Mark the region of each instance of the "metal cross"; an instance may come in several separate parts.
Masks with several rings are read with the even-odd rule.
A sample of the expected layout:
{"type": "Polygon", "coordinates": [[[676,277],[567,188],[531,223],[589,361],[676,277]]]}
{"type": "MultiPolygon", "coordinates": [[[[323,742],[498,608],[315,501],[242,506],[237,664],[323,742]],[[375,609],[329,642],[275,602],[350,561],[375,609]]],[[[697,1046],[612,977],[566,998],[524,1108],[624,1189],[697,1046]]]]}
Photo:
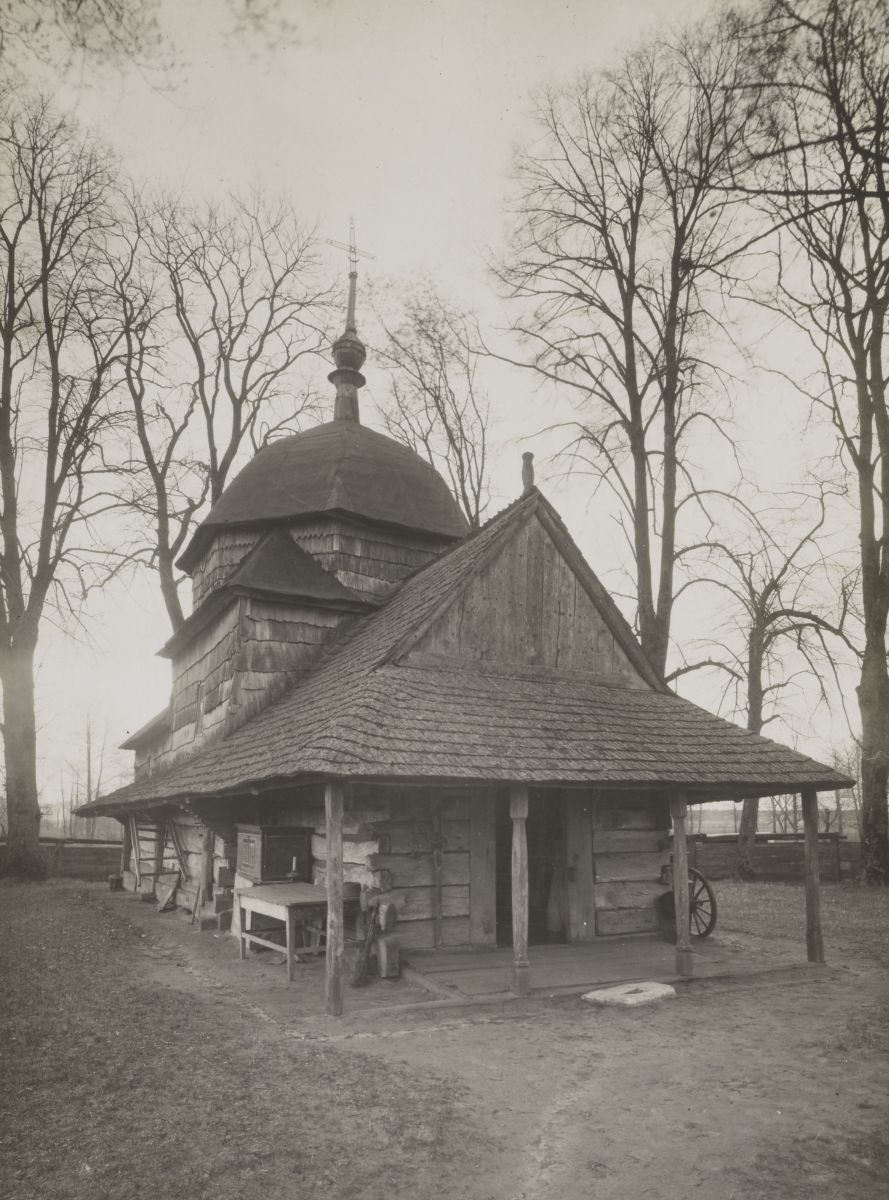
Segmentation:
{"type": "Polygon", "coordinates": [[[328,244],[340,249],[349,252],[350,273],[357,273],[358,257],[362,257],[375,260],[376,256],[369,252],[362,250],[357,247],[354,218],[350,218],[350,239],[348,243],[343,242],[331,239],[327,239],[328,244]]]}

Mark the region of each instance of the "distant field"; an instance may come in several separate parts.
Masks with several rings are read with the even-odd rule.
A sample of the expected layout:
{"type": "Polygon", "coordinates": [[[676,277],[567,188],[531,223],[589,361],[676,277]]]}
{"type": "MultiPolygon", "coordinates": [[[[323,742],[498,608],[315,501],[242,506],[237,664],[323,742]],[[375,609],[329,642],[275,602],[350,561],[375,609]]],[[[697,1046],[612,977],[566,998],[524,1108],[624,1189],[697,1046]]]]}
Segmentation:
{"type": "MultiPolygon", "coordinates": [[[[844,956],[870,959],[885,966],[889,964],[889,889],[879,889],[853,883],[822,884],[821,893],[822,923],[828,958],[832,947],[842,949],[844,956]]],[[[805,940],[805,894],[803,885],[796,883],[740,883],[723,879],[715,885],[719,910],[719,932],[747,933],[756,936],[805,940]]]]}

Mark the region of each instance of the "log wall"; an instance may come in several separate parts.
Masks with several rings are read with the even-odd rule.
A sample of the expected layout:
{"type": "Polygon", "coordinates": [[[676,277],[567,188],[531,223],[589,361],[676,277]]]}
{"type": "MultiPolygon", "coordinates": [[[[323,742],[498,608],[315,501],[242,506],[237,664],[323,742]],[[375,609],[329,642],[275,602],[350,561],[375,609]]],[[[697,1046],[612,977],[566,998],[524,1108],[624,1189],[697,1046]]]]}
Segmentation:
{"type": "Polygon", "coordinates": [[[380,899],[394,905],[398,914],[398,936],[403,947],[414,948],[470,944],[470,844],[471,838],[470,807],[475,797],[470,788],[427,790],[393,790],[388,820],[377,823],[380,851],[373,861],[376,868],[384,872],[389,884],[380,899]]]}
{"type": "MultiPolygon", "coordinates": [[[[343,849],[344,881],[371,891],[379,901],[393,904],[398,915],[397,934],[404,948],[496,944],[495,789],[476,787],[418,788],[377,785],[354,785],[344,815],[343,849]]],[[[599,936],[657,931],[659,924],[657,900],[670,889],[663,872],[669,860],[668,837],[669,816],[666,798],[653,793],[599,793],[566,790],[566,850],[570,881],[567,900],[568,940],[576,942],[599,936]]],[[[313,883],[326,884],[326,848],[323,798],[319,786],[265,800],[261,822],[312,827],[313,883]]]]}
{"type": "Polygon", "coordinates": [[[443,655],[480,662],[527,665],[617,676],[628,686],[647,687],[608,628],[599,611],[537,518],[528,522],[431,627],[409,655],[443,655]]]}
{"type": "MultiPolygon", "coordinates": [[[[175,880],[176,888],[171,898],[175,905],[192,911],[197,903],[205,868],[205,840],[209,827],[192,813],[179,808],[161,820],[156,813],[148,812],[137,817],[141,871],[154,873],[156,863],[165,874],[159,877],[149,873],[142,879],[141,894],[163,897],[167,886],[175,880]],[[174,827],[182,857],[180,863],[170,826],[174,827]],[[159,834],[163,840],[159,845],[159,834]]],[[[216,899],[216,911],[229,907],[234,875],[233,870],[227,875],[216,866],[219,859],[234,862],[233,827],[230,834],[215,835],[215,844],[207,843],[212,860],[208,865],[207,875],[212,871],[212,885],[205,885],[200,894],[202,909],[216,899]]],[[[135,846],[131,846],[123,874],[125,888],[132,891],[137,889],[136,877],[135,846]]]]}
{"type": "MultiPolygon", "coordinates": [[[[180,877],[180,882],[175,901],[182,907],[193,909],[196,902],[202,873],[202,858],[205,827],[197,818],[183,811],[179,811],[173,819],[184,860],[184,872],[180,877]]],[[[203,900],[208,901],[211,897],[204,895],[203,900]]]]}
{"type": "MultiPolygon", "coordinates": [[[[397,936],[404,947],[470,944],[471,890],[475,886],[478,912],[479,942],[494,941],[493,858],[490,872],[477,871],[473,878],[470,862],[471,828],[470,812],[474,801],[493,810],[487,793],[473,793],[471,789],[429,789],[358,785],[353,788],[343,817],[343,880],[370,891],[379,901],[393,904],[398,915],[397,936]],[[437,865],[436,849],[440,856],[440,869],[437,865]]],[[[265,804],[262,822],[312,827],[313,883],[326,884],[327,853],[323,798],[315,786],[265,804]]],[[[490,840],[477,862],[484,864],[484,853],[493,854],[493,818],[490,840]]]]}
{"type": "MultiPolygon", "coordinates": [[[[469,787],[421,788],[357,785],[351,791],[344,817],[343,842],[344,880],[371,892],[381,902],[393,904],[398,916],[397,935],[404,948],[496,944],[495,790],[469,787]]],[[[663,872],[669,859],[667,798],[651,793],[599,793],[573,791],[562,794],[566,810],[566,847],[569,875],[567,940],[657,931],[659,924],[657,900],[670,889],[663,872]]],[[[250,882],[237,874],[235,822],[312,827],[312,881],[326,884],[327,851],[322,791],[317,785],[269,797],[245,803],[243,813],[232,814],[228,823],[211,822],[214,838],[210,844],[213,899],[231,897],[233,888],[250,882]]],[[[182,907],[193,909],[205,869],[205,824],[190,813],[179,810],[173,816],[185,866],[175,900],[182,907]]],[[[141,851],[146,871],[156,851],[148,816],[139,823],[144,832],[141,851]]],[[[166,835],[161,856],[163,867],[178,867],[171,838],[166,835]]],[[[135,887],[134,864],[130,862],[126,886],[135,887]]],[[[154,892],[154,879],[143,881],[143,891],[154,892]]]]}
{"type": "MultiPolygon", "coordinates": [[[[185,811],[177,810],[171,818],[159,818],[157,814],[151,812],[137,816],[138,838],[138,854],[141,872],[147,873],[141,888],[143,894],[152,894],[157,890],[158,881],[152,873],[158,868],[165,872],[180,872],[179,885],[183,899],[196,895],[200,869],[201,839],[203,827],[197,819],[185,811]],[[175,826],[180,846],[183,852],[183,865],[179,862],[169,828],[171,820],[175,826]]],[[[137,846],[132,842],[124,871],[124,885],[130,890],[135,890],[137,846]]]]}
{"type": "Polygon", "coordinates": [[[659,928],[658,899],[671,888],[663,871],[670,859],[666,840],[670,824],[667,798],[653,793],[605,793],[600,794],[592,808],[595,921],[597,934],[602,935],[650,932],[659,928]]]}

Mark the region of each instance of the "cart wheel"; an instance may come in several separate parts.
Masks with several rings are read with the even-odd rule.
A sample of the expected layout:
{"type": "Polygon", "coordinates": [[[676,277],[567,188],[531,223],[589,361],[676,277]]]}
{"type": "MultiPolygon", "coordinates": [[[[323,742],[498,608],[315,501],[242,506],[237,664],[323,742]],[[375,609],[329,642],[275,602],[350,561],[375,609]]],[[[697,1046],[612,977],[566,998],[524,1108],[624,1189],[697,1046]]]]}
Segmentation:
{"type": "Polygon", "coordinates": [[[717,920],[717,904],[715,894],[708,880],[697,869],[689,868],[689,890],[690,932],[692,937],[703,938],[709,936],[715,928],[717,920]]]}

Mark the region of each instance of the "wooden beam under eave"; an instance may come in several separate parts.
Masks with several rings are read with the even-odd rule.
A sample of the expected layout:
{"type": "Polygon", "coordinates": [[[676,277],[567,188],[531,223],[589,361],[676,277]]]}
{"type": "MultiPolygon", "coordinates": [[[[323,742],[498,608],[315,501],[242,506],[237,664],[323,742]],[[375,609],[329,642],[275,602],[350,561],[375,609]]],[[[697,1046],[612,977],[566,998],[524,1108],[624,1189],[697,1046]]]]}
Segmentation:
{"type": "Polygon", "coordinates": [[[343,915],[343,817],[345,785],[337,780],[325,785],[326,880],[327,898],[325,990],[327,1013],[338,1017],[343,1012],[343,962],[344,940],[343,915]]]}
{"type": "Polygon", "coordinates": [[[825,962],[820,913],[820,886],[818,832],[818,808],[816,791],[811,788],[803,790],[801,794],[805,839],[804,856],[806,900],[806,931],[807,957],[809,962],[820,963],[825,962]]]}
{"type": "Polygon", "coordinates": [[[526,821],[528,816],[529,800],[528,787],[519,785],[510,788],[510,816],[512,820],[511,887],[513,946],[512,989],[518,996],[528,996],[531,986],[528,947],[529,890],[526,821]]]}
{"type": "Polygon", "coordinates": [[[685,792],[677,792],[670,797],[670,811],[673,827],[673,859],[672,868],[676,937],[675,968],[678,975],[690,978],[694,974],[690,934],[690,912],[688,858],[686,834],[687,798],[685,792]]]}

